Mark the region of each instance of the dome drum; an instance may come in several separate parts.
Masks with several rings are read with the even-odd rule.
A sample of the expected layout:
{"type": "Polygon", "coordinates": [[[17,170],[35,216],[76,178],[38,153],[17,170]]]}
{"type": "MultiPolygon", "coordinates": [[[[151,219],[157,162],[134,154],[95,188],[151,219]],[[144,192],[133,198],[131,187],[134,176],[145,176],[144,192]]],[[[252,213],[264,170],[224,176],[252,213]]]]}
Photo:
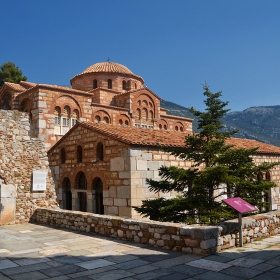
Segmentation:
{"type": "Polygon", "coordinates": [[[72,88],[80,90],[89,91],[95,88],[106,88],[114,90],[120,92],[124,92],[142,87],[144,83],[143,78],[139,76],[134,74],[126,67],[120,64],[112,62],[104,62],[100,63],[97,63],[85,69],[82,73],[77,75],[71,79],[72,88]]]}

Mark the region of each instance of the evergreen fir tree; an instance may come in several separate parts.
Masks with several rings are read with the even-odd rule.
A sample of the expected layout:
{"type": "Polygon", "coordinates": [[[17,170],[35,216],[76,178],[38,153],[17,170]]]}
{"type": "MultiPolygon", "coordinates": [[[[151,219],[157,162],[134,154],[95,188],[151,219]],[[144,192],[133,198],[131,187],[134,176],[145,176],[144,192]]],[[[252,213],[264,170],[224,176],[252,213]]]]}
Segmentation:
{"type": "Polygon", "coordinates": [[[263,173],[265,174],[278,163],[265,163],[258,165],[255,164],[252,157],[257,151],[257,147],[252,149],[238,148],[228,144],[228,139],[238,131],[225,132],[222,130],[223,126],[221,119],[229,110],[225,108],[229,103],[220,100],[221,92],[214,93],[210,92],[209,87],[204,84],[204,90],[206,108],[205,112],[198,111],[192,108],[190,109],[193,114],[198,117],[198,125],[199,133],[186,136],[184,148],[171,148],[161,147],[166,151],[181,159],[192,162],[192,167],[188,169],[179,168],[173,166],[167,167],[163,166],[159,169],[160,181],[148,179],[149,191],[167,193],[173,191],[180,193],[177,197],[169,199],[161,198],[143,201],[141,207],[135,207],[136,211],[153,220],[177,222],[192,223],[212,224],[235,217],[237,214],[220,200],[225,196],[230,197],[234,197],[238,196],[257,206],[261,211],[267,208],[266,196],[270,188],[274,187],[275,183],[264,179],[263,173]]]}

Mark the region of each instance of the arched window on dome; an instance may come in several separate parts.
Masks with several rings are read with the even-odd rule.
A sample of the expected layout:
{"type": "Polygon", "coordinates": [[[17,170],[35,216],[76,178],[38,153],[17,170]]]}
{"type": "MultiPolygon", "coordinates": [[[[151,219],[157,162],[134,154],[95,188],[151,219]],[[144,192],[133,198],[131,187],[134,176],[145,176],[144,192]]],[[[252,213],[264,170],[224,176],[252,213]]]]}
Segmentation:
{"type": "Polygon", "coordinates": [[[93,85],[93,89],[96,89],[98,86],[97,80],[95,79],[94,78],[93,85]]]}
{"type": "Polygon", "coordinates": [[[108,79],[108,89],[112,89],[112,80],[110,79],[108,79]]]}

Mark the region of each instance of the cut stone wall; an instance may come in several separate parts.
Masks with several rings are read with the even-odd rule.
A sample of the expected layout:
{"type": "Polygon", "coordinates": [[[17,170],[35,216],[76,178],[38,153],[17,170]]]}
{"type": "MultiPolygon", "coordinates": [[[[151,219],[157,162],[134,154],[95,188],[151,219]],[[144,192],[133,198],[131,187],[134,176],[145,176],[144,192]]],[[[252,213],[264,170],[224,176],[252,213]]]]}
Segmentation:
{"type": "Polygon", "coordinates": [[[0,110],[0,175],[1,183],[0,185],[2,194],[6,193],[4,189],[14,185],[16,191],[15,216],[15,223],[19,223],[28,222],[34,211],[39,206],[56,208],[57,206],[54,184],[49,166],[46,150],[43,142],[36,138],[30,138],[29,134],[30,126],[28,114],[16,111],[12,111],[0,110]],[[46,187],[46,191],[32,191],[32,175],[35,170],[47,171],[46,187]]]}
{"type": "MultiPolygon", "coordinates": [[[[214,254],[228,248],[238,246],[239,242],[238,225],[238,219],[222,223],[216,226],[204,226],[190,225],[171,223],[165,223],[154,221],[135,220],[112,216],[100,215],[75,211],[61,210],[55,210],[43,208],[37,208],[34,216],[34,220],[39,223],[79,231],[97,234],[119,239],[172,250],[181,251],[187,253],[202,255],[207,255],[214,254]]],[[[249,243],[267,236],[280,233],[280,212],[271,212],[264,215],[262,214],[243,218],[243,239],[244,243],[249,243]]]]}

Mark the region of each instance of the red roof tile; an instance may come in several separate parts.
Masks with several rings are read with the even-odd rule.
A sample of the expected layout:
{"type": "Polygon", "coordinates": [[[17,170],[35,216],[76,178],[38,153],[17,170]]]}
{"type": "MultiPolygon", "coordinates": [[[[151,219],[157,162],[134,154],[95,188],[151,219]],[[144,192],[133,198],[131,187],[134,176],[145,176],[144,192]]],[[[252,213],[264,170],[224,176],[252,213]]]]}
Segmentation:
{"type": "MultiPolygon", "coordinates": [[[[80,124],[100,133],[105,134],[128,144],[150,145],[154,146],[158,144],[160,145],[178,147],[185,147],[185,137],[188,133],[177,132],[173,131],[159,130],[139,128],[135,127],[115,126],[108,125],[102,124],[94,124],[90,122],[83,122],[80,124]]],[[[280,154],[280,147],[275,146],[254,140],[237,138],[231,138],[227,140],[227,144],[233,145],[234,147],[239,148],[251,149],[252,148],[259,148],[257,153],[280,154]]]]}
{"type": "MultiPolygon", "coordinates": [[[[114,126],[106,124],[95,124],[91,122],[81,122],[77,124],[73,129],[77,128],[80,125],[91,130],[99,133],[113,138],[129,145],[152,146],[161,145],[171,147],[185,147],[185,137],[189,134],[185,133],[172,131],[161,130],[147,129],[134,127],[118,126],[114,126]]],[[[280,147],[275,146],[253,140],[245,139],[233,138],[227,139],[227,144],[230,144],[237,148],[243,148],[248,149],[255,148],[259,148],[257,152],[259,154],[280,154],[280,147]]],[[[68,133],[61,138],[50,150],[50,151],[62,141],[72,132],[72,128],[68,133]]]]}
{"type": "Polygon", "coordinates": [[[5,83],[6,85],[16,91],[20,91],[21,92],[26,90],[26,88],[21,85],[16,83],[6,82],[5,83]]]}

